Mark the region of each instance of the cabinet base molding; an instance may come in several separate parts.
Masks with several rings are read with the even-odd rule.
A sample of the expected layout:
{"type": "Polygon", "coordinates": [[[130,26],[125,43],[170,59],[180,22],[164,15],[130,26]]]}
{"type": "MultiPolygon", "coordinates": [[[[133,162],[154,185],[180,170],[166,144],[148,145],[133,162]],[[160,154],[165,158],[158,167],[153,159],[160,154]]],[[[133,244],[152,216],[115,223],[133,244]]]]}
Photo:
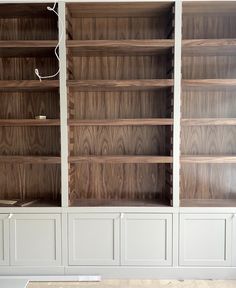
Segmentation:
{"type": "Polygon", "coordinates": [[[236,279],[236,267],[231,268],[219,267],[215,268],[197,267],[157,267],[159,268],[151,267],[95,267],[97,266],[89,267],[82,266],[80,267],[25,267],[21,268],[17,267],[8,268],[2,267],[0,269],[0,279],[7,279],[14,275],[14,278],[27,279],[30,281],[59,281],[63,282],[72,281],[81,281],[82,277],[86,275],[92,275],[101,277],[101,279],[173,279],[186,280],[190,279],[203,280],[209,279],[216,280],[232,280],[236,279]],[[35,275],[40,272],[41,275],[35,275]]]}

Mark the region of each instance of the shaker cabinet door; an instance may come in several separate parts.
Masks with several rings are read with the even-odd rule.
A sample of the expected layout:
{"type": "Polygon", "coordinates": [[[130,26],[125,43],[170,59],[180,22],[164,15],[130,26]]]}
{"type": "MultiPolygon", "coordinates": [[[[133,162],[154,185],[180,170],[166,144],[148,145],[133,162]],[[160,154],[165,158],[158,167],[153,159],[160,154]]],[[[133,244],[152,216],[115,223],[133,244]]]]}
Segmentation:
{"type": "Polygon", "coordinates": [[[122,265],[134,265],[155,266],[170,266],[172,263],[172,214],[129,214],[125,214],[122,220],[122,265]]]}
{"type": "Polygon", "coordinates": [[[14,214],[10,221],[10,237],[11,265],[34,266],[44,266],[61,265],[61,216],[58,214],[14,214]]]}
{"type": "Polygon", "coordinates": [[[182,214],[180,217],[180,265],[187,266],[231,266],[232,251],[231,249],[232,241],[232,214],[182,214]]]}
{"type": "Polygon", "coordinates": [[[119,214],[114,214],[110,213],[104,214],[90,213],[86,214],[80,213],[82,214],[69,214],[69,265],[119,265],[119,214]]]}

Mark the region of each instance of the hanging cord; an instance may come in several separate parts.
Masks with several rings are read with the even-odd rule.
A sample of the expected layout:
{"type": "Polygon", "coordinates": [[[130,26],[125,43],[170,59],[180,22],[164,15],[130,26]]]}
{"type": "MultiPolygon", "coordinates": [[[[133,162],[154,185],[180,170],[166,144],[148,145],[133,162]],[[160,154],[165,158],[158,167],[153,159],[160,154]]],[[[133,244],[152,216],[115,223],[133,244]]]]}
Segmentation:
{"type": "Polygon", "coordinates": [[[61,29],[61,35],[60,35],[58,43],[54,50],[55,55],[58,61],[59,65],[58,71],[55,74],[46,76],[42,76],[39,74],[39,70],[36,67],[35,72],[41,83],[42,79],[48,79],[56,77],[60,72],[60,60],[59,55],[57,51],[61,42],[63,38],[63,30],[64,26],[62,21],[59,16],[59,15],[55,9],[56,9],[56,6],[57,2],[56,0],[53,6],[54,7],[51,7],[47,6],[47,10],[54,12],[57,15],[59,24],[61,29]]]}

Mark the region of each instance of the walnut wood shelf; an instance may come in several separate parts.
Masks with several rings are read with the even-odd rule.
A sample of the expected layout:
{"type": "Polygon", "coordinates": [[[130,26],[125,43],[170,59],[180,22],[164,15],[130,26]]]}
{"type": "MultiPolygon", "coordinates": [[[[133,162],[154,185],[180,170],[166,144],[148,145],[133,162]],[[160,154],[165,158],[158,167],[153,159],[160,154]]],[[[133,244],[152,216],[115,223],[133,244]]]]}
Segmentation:
{"type": "Polygon", "coordinates": [[[0,91],[16,91],[14,92],[21,91],[30,91],[28,92],[37,91],[43,91],[48,90],[46,91],[57,90],[59,87],[59,81],[57,80],[44,80],[41,82],[38,80],[1,80],[0,83],[0,91]]]}
{"type": "Polygon", "coordinates": [[[180,202],[180,206],[183,207],[236,207],[236,199],[182,199],[180,202]]]}
{"type": "Polygon", "coordinates": [[[191,155],[187,156],[182,156],[180,157],[181,163],[199,163],[197,164],[206,163],[212,164],[223,163],[221,164],[230,163],[236,163],[236,156],[232,155],[191,155]]]}
{"type": "Polygon", "coordinates": [[[163,163],[172,163],[174,159],[170,156],[125,156],[117,155],[115,156],[73,156],[69,157],[69,162],[72,163],[90,162],[91,163],[118,163],[128,163],[132,164],[139,163],[158,164],[163,163]]]}
{"type": "Polygon", "coordinates": [[[36,119],[0,119],[0,126],[60,126],[60,119],[45,119],[40,120],[36,119]]]}
{"type": "Polygon", "coordinates": [[[109,206],[122,207],[140,207],[144,206],[151,207],[170,207],[169,203],[165,202],[163,202],[160,200],[145,200],[141,199],[133,200],[112,200],[106,199],[102,200],[94,199],[78,199],[70,203],[70,207],[101,207],[109,206]]]}
{"type": "Polygon", "coordinates": [[[165,39],[155,40],[151,39],[149,40],[86,40],[82,41],[78,40],[67,40],[67,48],[69,48],[73,56],[81,56],[89,55],[93,54],[97,52],[101,52],[105,55],[122,54],[131,54],[142,53],[146,54],[164,53],[169,51],[169,49],[174,47],[174,39],[165,39]]]}
{"type": "Polygon", "coordinates": [[[193,80],[182,80],[182,86],[183,88],[194,87],[215,87],[235,87],[236,85],[236,79],[195,79],[193,80]]]}
{"type": "Polygon", "coordinates": [[[0,162],[4,163],[8,163],[29,164],[60,164],[61,162],[61,158],[56,156],[16,156],[12,155],[10,156],[0,156],[0,162]]]}
{"type": "Polygon", "coordinates": [[[54,48],[55,48],[57,44],[57,40],[37,40],[33,41],[27,40],[21,41],[17,40],[19,41],[0,41],[0,57],[33,57],[31,56],[37,57],[44,56],[49,54],[53,55],[54,48]]]}
{"type": "Polygon", "coordinates": [[[181,124],[184,126],[214,126],[227,125],[236,125],[236,118],[198,118],[200,119],[196,118],[198,119],[183,119],[181,120],[181,124]]]}
{"type": "Polygon", "coordinates": [[[174,83],[173,79],[155,79],[145,80],[141,79],[143,80],[68,80],[67,84],[69,88],[70,88],[76,91],[109,91],[130,90],[154,90],[156,89],[172,87],[174,83]]]}
{"type": "Polygon", "coordinates": [[[236,39],[192,39],[190,40],[183,40],[182,43],[182,50],[183,56],[202,56],[206,55],[211,56],[218,55],[236,55],[236,39]]]}
{"type": "Polygon", "coordinates": [[[167,118],[153,118],[149,119],[113,119],[93,120],[69,120],[69,125],[72,126],[125,126],[129,125],[134,126],[143,126],[141,125],[149,126],[168,125],[173,125],[173,119],[167,118]]]}

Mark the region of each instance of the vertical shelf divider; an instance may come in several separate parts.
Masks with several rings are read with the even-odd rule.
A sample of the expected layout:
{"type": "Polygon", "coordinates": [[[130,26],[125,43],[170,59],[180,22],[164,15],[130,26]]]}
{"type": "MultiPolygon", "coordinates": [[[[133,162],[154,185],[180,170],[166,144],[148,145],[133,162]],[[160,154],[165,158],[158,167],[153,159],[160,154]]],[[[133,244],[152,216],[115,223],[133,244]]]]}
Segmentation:
{"type": "Polygon", "coordinates": [[[180,118],[181,110],[180,112],[181,102],[181,61],[181,56],[182,24],[182,0],[175,0],[175,35],[174,40],[175,38],[174,57],[174,113],[173,118],[174,116],[173,139],[173,207],[179,207],[180,175],[180,118]]]}
{"type": "Polygon", "coordinates": [[[62,27],[59,26],[59,38],[62,32],[63,32],[63,37],[59,47],[60,63],[60,105],[61,127],[60,125],[61,131],[61,188],[61,201],[62,207],[68,207],[68,138],[67,115],[67,100],[66,69],[66,33],[65,28],[66,24],[65,13],[65,2],[60,2],[60,0],[58,4],[59,16],[64,26],[62,27]],[[60,31],[63,27],[64,31],[60,31]]]}

